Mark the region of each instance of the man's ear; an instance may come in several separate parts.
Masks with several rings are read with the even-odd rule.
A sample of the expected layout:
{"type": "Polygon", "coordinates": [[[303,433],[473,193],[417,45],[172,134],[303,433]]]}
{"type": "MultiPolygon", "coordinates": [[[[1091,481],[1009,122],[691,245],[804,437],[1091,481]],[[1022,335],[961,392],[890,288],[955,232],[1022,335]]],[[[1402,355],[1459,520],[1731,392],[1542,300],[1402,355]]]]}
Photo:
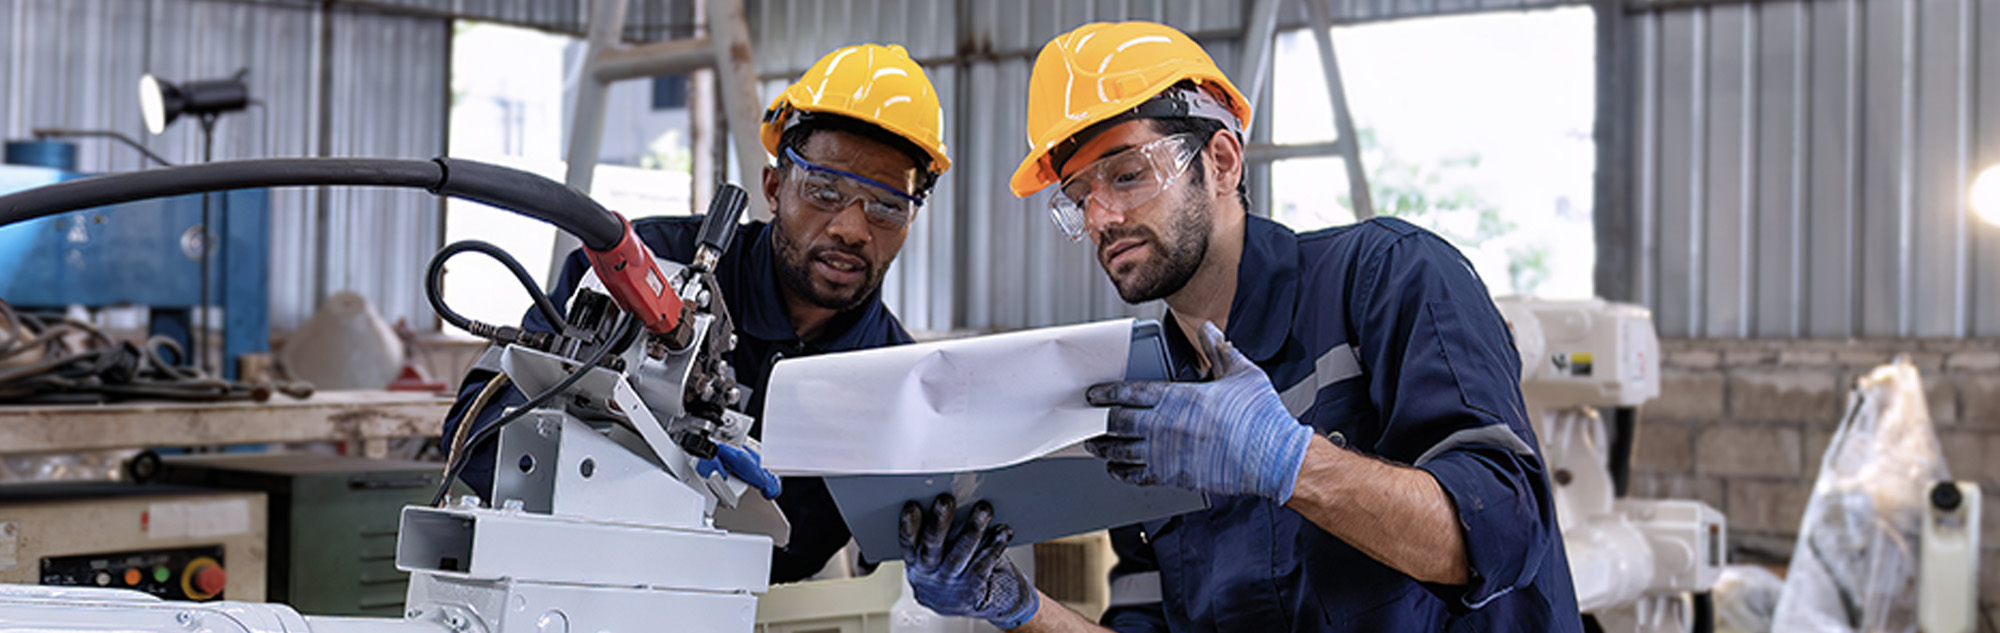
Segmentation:
{"type": "Polygon", "coordinates": [[[762,189],[767,201],[767,208],[772,210],[774,216],[779,208],[778,201],[780,188],[782,181],[781,171],[777,167],[767,166],[763,169],[762,178],[762,189]]]}
{"type": "Polygon", "coordinates": [[[1243,147],[1238,136],[1223,129],[1212,135],[1203,151],[1207,154],[1206,166],[1213,195],[1219,198],[1236,198],[1238,186],[1244,176],[1243,147]]]}

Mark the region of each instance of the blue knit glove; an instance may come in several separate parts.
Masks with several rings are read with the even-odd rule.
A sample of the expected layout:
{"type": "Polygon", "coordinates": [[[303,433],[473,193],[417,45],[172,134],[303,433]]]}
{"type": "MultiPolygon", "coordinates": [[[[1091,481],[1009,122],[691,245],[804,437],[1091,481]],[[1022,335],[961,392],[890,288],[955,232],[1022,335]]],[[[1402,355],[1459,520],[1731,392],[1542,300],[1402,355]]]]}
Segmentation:
{"type": "Polygon", "coordinates": [[[983,501],[975,503],[965,525],[947,540],[956,502],[950,494],[940,494],[926,513],[916,501],[907,502],[901,514],[899,536],[908,580],[919,603],[943,615],[979,617],[1002,629],[1019,628],[1032,618],[1039,606],[1038,592],[1004,555],[1013,534],[1006,524],[988,527],[994,517],[992,507],[983,501]]]}
{"type": "Polygon", "coordinates": [[[1312,431],[1290,415],[1266,374],[1234,348],[1211,322],[1202,329],[1203,348],[1216,377],[1206,382],[1121,381],[1092,386],[1086,394],[1091,405],[1111,406],[1106,435],[1086,441],[1086,450],[1109,461],[1107,468],[1116,479],[1138,485],[1165,485],[1217,494],[1262,496],[1282,504],[1290,500],[1312,431]]]}

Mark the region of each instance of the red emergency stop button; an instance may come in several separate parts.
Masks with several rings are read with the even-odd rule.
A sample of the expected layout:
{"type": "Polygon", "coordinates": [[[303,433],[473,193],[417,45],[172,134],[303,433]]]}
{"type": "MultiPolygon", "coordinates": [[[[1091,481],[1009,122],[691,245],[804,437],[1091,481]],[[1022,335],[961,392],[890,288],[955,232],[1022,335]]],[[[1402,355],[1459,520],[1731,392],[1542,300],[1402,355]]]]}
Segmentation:
{"type": "Polygon", "coordinates": [[[224,568],[219,566],[208,566],[196,572],[194,582],[196,589],[204,594],[215,595],[222,593],[227,583],[227,574],[224,568]]]}
{"type": "Polygon", "coordinates": [[[207,600],[215,597],[222,593],[227,583],[227,573],[218,561],[208,557],[201,557],[193,560],[183,569],[181,587],[188,598],[192,600],[207,600]]]}

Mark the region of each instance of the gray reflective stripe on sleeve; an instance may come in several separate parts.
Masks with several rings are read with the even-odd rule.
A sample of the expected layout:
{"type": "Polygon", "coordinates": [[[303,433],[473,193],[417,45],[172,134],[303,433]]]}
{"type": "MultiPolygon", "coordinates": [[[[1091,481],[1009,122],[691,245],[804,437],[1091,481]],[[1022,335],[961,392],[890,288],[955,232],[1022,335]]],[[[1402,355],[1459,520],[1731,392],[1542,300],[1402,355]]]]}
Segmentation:
{"type": "Polygon", "coordinates": [[[1502,447],[1522,456],[1532,456],[1534,452],[1521,437],[1505,424],[1495,423],[1479,427],[1460,430],[1451,434],[1428,450],[1414,462],[1414,466],[1421,466],[1446,451],[1469,445],[1481,445],[1502,447]]]}
{"type": "Polygon", "coordinates": [[[1110,585],[1109,607],[1150,604],[1162,602],[1162,590],[1160,572],[1154,571],[1126,575],[1113,579],[1110,585]]]}
{"type": "Polygon", "coordinates": [[[1320,388],[1363,375],[1355,349],[1351,345],[1343,344],[1330,349],[1314,362],[1314,372],[1293,386],[1282,391],[1280,397],[1293,417],[1300,417],[1311,407],[1320,388]]]}
{"type": "Polygon", "coordinates": [[[482,353],[471,367],[470,370],[481,370],[499,373],[503,371],[501,359],[504,349],[497,345],[489,345],[482,353]]]}

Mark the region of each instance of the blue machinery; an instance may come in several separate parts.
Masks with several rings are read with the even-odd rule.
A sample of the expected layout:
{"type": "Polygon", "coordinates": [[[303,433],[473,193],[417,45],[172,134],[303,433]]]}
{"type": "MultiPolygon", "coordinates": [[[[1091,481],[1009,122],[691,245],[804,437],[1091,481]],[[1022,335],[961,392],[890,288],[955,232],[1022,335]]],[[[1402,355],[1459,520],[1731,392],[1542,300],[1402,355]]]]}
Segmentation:
{"type": "MultiPolygon", "coordinates": [[[[201,303],[200,255],[204,240],[201,234],[202,198],[198,194],[118,204],[0,226],[0,299],[20,309],[59,311],[74,304],[88,307],[143,306],[149,309],[151,333],[172,337],[192,351],[194,308],[201,303]]],[[[210,194],[215,226],[209,233],[220,243],[209,257],[210,305],[221,308],[222,372],[227,378],[237,378],[236,360],[245,354],[268,351],[269,325],[268,273],[269,251],[269,190],[255,189],[210,194]]],[[[42,167],[0,165],[0,195],[88,175],[42,167]]]]}

